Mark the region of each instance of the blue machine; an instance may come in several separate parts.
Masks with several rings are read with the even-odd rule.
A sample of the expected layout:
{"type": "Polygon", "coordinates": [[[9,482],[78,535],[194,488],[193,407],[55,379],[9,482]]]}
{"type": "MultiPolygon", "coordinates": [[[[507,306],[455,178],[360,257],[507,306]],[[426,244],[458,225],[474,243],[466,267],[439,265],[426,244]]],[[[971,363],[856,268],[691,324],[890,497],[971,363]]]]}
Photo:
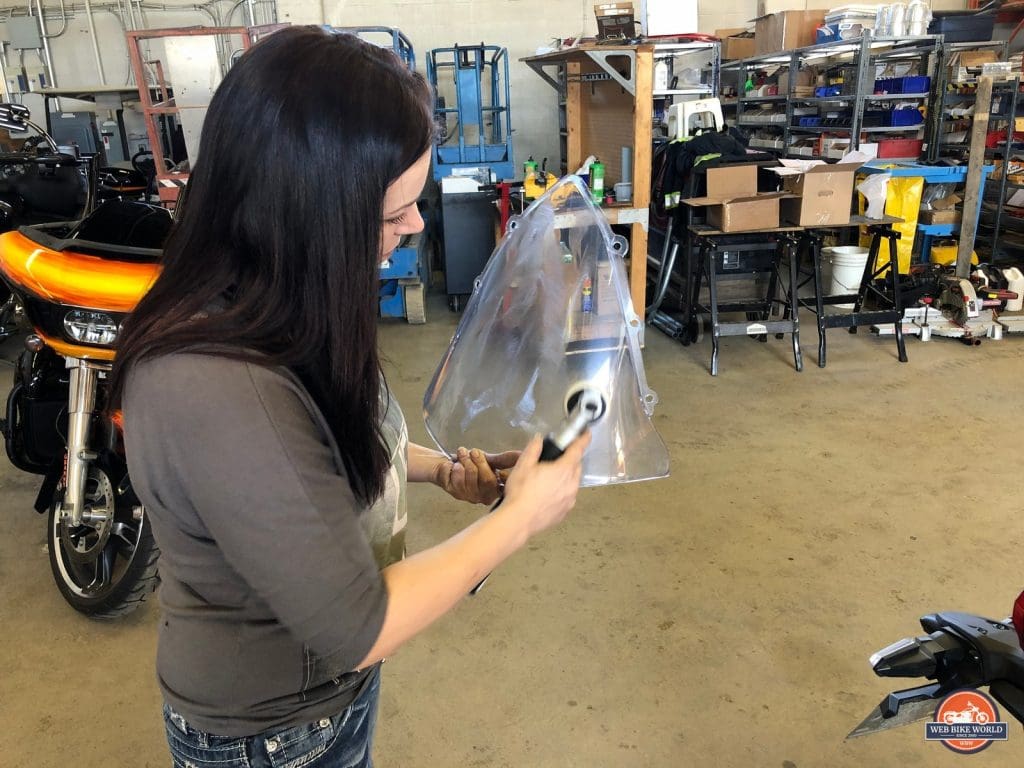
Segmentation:
{"type": "Polygon", "coordinates": [[[400,246],[393,251],[388,261],[382,264],[380,272],[379,309],[381,318],[404,318],[411,324],[421,324],[426,322],[425,311],[425,289],[429,279],[429,237],[425,231],[404,239],[400,246]]]}
{"type": "MultiPolygon", "coordinates": [[[[430,266],[429,234],[425,231],[403,240],[380,269],[379,311],[381,318],[404,318],[411,324],[425,324],[425,290],[428,283],[430,266]]],[[[326,26],[327,31],[338,34],[353,34],[383,47],[390,47],[411,71],[416,71],[416,61],[413,47],[409,39],[397,28],[377,26],[334,27],[326,26]]],[[[424,213],[425,222],[430,218],[424,213]]]]}
{"type": "Polygon", "coordinates": [[[508,55],[504,47],[481,45],[433,49],[427,56],[427,78],[436,93],[440,94],[439,79],[442,73],[451,74],[455,89],[456,106],[447,106],[440,97],[434,111],[437,119],[445,128],[445,136],[435,146],[433,167],[435,181],[452,174],[455,168],[489,167],[498,180],[512,178],[515,173],[511,132],[508,55]],[[455,119],[455,127],[449,127],[449,116],[455,119]]]}

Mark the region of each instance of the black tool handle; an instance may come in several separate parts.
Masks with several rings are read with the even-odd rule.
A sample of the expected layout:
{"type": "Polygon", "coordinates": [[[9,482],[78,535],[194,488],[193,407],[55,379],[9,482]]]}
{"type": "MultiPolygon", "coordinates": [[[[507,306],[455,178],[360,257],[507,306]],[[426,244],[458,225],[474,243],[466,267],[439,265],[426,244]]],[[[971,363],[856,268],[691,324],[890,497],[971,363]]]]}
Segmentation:
{"type": "MultiPolygon", "coordinates": [[[[544,438],[542,449],[539,459],[539,461],[547,462],[554,461],[561,457],[564,452],[549,435],[544,438]]],[[[485,584],[490,575],[489,573],[475,586],[470,591],[469,595],[476,595],[485,584]]],[[[505,497],[500,497],[494,504],[488,512],[494,512],[501,504],[505,497]]]]}
{"type": "Polygon", "coordinates": [[[558,446],[550,436],[546,436],[544,439],[540,456],[538,461],[547,462],[555,461],[563,455],[564,450],[558,446]]]}

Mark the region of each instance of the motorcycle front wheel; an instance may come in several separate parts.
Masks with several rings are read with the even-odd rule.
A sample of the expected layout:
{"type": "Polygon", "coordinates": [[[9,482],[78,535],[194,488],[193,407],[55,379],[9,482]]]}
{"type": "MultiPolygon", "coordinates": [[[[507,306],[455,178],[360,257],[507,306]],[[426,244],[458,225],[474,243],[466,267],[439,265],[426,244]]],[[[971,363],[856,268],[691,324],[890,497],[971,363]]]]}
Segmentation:
{"type": "Polygon", "coordinates": [[[59,486],[49,510],[48,545],[51,568],[56,583],[65,600],[78,611],[94,618],[117,618],[136,610],[158,585],[157,559],[159,554],[144,510],[127,481],[127,470],[101,458],[90,465],[85,490],[85,502],[91,519],[73,527],[68,520],[62,520],[58,510],[65,491],[59,486]]]}

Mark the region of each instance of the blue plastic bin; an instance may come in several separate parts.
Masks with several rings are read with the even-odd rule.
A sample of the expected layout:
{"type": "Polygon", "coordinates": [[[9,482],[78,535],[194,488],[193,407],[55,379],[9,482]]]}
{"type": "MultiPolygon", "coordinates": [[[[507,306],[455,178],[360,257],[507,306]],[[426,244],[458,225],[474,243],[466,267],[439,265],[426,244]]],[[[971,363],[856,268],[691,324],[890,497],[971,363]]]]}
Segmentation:
{"type": "Polygon", "coordinates": [[[931,79],[927,76],[909,76],[897,78],[886,78],[875,80],[874,90],[876,94],[880,93],[891,94],[926,93],[930,91],[931,79]]]}

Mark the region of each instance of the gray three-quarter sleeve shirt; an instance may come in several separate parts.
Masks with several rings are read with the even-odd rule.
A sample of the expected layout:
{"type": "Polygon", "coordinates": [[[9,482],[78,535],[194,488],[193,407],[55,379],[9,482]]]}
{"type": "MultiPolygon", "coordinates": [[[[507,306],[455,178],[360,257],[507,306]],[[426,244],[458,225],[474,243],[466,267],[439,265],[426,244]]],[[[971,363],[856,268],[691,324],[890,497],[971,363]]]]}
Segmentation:
{"type": "Polygon", "coordinates": [[[393,459],[384,496],[368,508],[355,498],[334,440],[322,414],[296,376],[287,371],[210,355],[178,353],[144,361],[128,372],[124,401],[126,454],[133,485],[147,511],[160,550],[161,608],[157,671],[164,698],[195,727],[221,736],[246,736],[335,714],[352,702],[368,672],[352,672],[375,642],[383,623],[388,598],[379,570],[402,557],[404,546],[407,433],[400,407],[384,393],[387,407],[381,429],[393,459]]]}

